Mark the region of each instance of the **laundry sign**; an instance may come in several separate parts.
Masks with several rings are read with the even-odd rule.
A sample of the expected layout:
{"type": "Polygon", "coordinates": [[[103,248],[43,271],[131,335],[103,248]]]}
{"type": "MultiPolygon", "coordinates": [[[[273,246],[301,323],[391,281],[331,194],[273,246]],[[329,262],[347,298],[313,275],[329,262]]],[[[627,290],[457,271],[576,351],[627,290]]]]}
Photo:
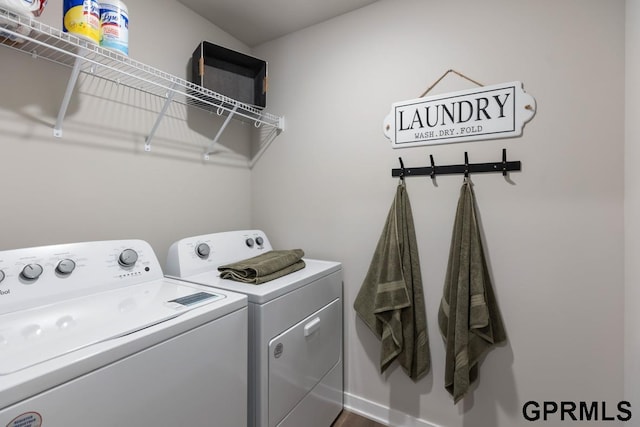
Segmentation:
{"type": "Polygon", "coordinates": [[[521,81],[505,83],[404,101],[394,103],[388,116],[384,119],[383,128],[385,136],[391,140],[393,148],[399,148],[415,146],[514,137],[521,135],[525,123],[529,121],[535,113],[535,98],[524,92],[521,81]]]}

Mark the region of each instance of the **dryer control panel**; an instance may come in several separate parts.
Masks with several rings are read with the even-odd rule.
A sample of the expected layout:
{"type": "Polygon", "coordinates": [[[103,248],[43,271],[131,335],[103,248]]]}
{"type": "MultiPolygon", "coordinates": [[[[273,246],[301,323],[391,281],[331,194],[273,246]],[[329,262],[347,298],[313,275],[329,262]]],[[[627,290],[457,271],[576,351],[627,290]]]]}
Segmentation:
{"type": "Polygon", "coordinates": [[[253,257],[272,250],[272,247],[265,233],[259,230],[243,230],[239,231],[223,232],[185,238],[173,243],[169,250],[165,271],[167,275],[177,277],[185,277],[217,269],[221,265],[253,257]]]}
{"type": "Polygon", "coordinates": [[[22,309],[109,289],[132,285],[162,278],[163,274],[155,253],[147,242],[140,240],[113,240],[55,245],[0,251],[0,314],[22,309]]]}

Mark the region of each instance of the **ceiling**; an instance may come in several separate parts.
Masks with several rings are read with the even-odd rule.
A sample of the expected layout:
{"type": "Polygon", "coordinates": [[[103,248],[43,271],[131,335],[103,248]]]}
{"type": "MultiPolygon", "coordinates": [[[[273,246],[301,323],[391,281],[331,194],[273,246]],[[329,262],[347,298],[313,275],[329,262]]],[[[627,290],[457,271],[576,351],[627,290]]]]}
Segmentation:
{"type": "Polygon", "coordinates": [[[375,2],[376,0],[178,0],[183,4],[250,47],[255,46],[293,32],[327,20],[375,2]]]}

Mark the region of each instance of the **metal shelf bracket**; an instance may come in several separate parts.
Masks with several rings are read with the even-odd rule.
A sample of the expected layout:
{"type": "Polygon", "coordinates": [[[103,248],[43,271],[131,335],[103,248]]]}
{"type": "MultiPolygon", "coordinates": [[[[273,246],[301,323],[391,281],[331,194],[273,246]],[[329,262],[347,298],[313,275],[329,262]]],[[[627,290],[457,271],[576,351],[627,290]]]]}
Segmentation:
{"type": "MultiPolygon", "coordinates": [[[[204,159],[209,160],[214,148],[225,129],[236,112],[238,107],[239,106],[235,105],[230,112],[215,136],[208,146],[204,154],[204,159]]],[[[218,109],[218,115],[222,115],[222,110],[218,109]]]]}
{"type": "Polygon", "coordinates": [[[77,57],[74,64],[66,89],[58,114],[55,126],[54,125],[53,135],[58,138],[62,137],[62,124],[74,89],[76,85],[80,70],[83,60],[79,57],[77,57]]]}
{"type": "Polygon", "coordinates": [[[275,139],[284,129],[284,117],[279,117],[278,127],[272,128],[269,132],[260,142],[260,147],[249,163],[249,168],[252,169],[267,149],[275,139]]]}
{"type": "Polygon", "coordinates": [[[176,94],[174,90],[177,84],[175,81],[174,81],[170,88],[169,92],[167,94],[165,102],[162,109],[157,118],[149,134],[145,139],[145,151],[151,151],[151,141],[160,123],[165,115],[167,110],[171,104],[176,94]]]}

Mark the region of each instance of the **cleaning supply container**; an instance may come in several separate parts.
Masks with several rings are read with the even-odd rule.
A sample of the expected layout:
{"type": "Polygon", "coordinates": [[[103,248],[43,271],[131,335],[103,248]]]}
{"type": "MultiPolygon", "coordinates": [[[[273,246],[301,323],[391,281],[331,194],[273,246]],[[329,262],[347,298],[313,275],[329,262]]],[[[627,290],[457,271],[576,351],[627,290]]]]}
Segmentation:
{"type": "Polygon", "coordinates": [[[129,22],[128,9],[124,2],[119,0],[103,0],[100,4],[100,46],[106,48],[115,50],[128,56],[128,44],[129,22]]]}
{"type": "Polygon", "coordinates": [[[73,34],[79,37],[98,44],[100,40],[100,14],[99,3],[95,0],[63,0],[63,31],[73,34]]]}

